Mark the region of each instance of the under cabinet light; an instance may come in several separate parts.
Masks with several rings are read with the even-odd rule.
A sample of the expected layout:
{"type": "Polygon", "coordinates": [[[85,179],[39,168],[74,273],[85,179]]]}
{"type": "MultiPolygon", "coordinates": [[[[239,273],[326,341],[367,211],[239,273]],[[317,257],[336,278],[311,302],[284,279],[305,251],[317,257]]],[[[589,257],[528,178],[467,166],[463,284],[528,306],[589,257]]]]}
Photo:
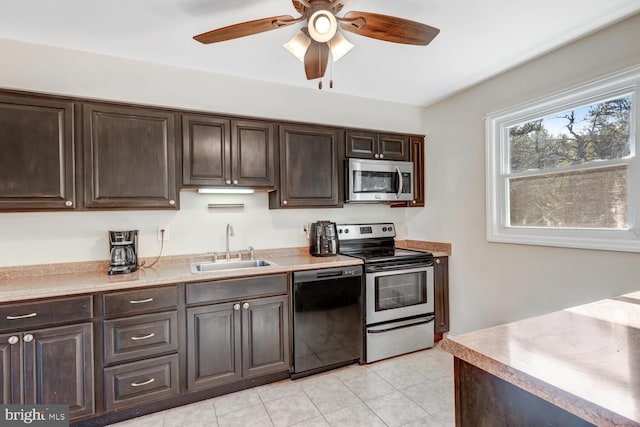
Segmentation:
{"type": "Polygon", "coordinates": [[[198,193],[203,194],[253,194],[255,190],[247,188],[198,188],[198,193]]]}

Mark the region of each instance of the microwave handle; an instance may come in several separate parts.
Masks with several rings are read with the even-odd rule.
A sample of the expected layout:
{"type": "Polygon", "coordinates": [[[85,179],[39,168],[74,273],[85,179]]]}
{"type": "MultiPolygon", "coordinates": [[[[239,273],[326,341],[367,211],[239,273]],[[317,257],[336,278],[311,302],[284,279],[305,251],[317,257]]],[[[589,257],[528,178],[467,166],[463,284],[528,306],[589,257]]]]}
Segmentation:
{"type": "Polygon", "coordinates": [[[398,186],[396,195],[399,199],[400,198],[403,187],[403,179],[402,174],[399,168],[396,165],[396,173],[398,177],[397,184],[398,182],[398,186]]]}

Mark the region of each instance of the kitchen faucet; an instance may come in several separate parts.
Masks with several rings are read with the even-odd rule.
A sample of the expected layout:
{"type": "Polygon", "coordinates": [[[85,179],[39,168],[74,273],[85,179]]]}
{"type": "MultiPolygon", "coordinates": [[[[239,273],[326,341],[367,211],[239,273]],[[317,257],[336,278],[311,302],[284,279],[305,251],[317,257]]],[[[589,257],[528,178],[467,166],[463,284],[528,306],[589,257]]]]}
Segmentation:
{"type": "Polygon", "coordinates": [[[230,262],[230,255],[229,242],[230,236],[234,236],[234,232],[233,227],[229,222],[226,227],[226,250],[225,255],[227,263],[229,260],[230,262]]]}

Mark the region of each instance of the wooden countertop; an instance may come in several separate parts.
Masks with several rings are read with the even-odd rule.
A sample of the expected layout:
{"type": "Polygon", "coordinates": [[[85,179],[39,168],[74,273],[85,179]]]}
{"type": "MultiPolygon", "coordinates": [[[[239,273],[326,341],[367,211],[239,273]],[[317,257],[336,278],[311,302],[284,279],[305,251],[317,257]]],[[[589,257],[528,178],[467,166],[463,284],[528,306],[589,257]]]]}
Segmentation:
{"type": "Polygon", "coordinates": [[[442,348],[459,358],[564,409],[589,422],[599,426],[640,426],[640,291],[619,297],[587,304],[545,315],[447,338],[442,343],[442,348]]]}
{"type": "Polygon", "coordinates": [[[25,267],[21,269],[13,267],[5,269],[0,279],[0,302],[8,302],[32,299],[154,286],[168,284],[244,277],[282,273],[296,271],[357,265],[363,264],[360,259],[345,256],[317,257],[310,256],[307,249],[290,249],[267,251],[256,251],[256,258],[266,259],[277,264],[272,266],[194,274],[190,272],[190,262],[211,261],[212,255],[162,258],[156,266],[149,268],[141,268],[134,273],[108,276],[108,262],[97,262],[25,267]]]}

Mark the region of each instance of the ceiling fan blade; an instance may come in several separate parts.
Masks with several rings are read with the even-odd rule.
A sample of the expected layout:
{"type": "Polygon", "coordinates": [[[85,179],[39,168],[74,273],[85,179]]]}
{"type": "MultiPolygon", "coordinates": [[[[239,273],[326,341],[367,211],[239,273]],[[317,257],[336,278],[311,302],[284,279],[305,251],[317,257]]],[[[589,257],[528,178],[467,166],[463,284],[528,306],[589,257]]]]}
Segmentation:
{"type": "Polygon", "coordinates": [[[341,18],[339,18],[341,28],[347,31],[364,36],[390,42],[417,45],[428,45],[436,36],[441,31],[437,28],[433,27],[417,22],[401,18],[390,16],[372,13],[352,11],[347,13],[341,18]]]}
{"type": "Polygon", "coordinates": [[[282,15],[245,22],[221,28],[200,34],[193,37],[196,41],[205,44],[214,43],[242,37],[272,30],[295,23],[300,21],[303,17],[297,18],[287,15],[282,15]]]}
{"type": "Polygon", "coordinates": [[[308,80],[322,78],[325,73],[328,61],[330,49],[327,43],[320,43],[313,40],[308,48],[304,58],[305,73],[308,80]]]}

